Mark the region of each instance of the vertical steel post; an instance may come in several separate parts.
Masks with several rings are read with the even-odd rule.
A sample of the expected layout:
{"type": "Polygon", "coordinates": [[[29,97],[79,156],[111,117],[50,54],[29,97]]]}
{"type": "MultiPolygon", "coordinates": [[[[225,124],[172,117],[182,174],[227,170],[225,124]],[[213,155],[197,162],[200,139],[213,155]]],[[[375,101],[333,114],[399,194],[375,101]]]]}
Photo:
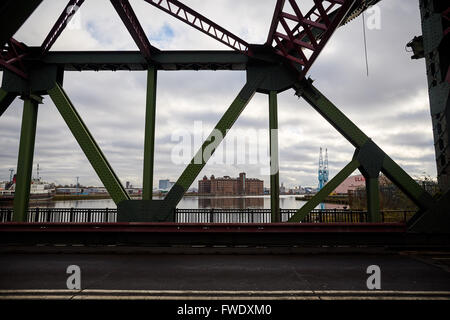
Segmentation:
{"type": "Polygon", "coordinates": [[[27,97],[24,100],[19,150],[17,169],[14,203],[14,210],[13,221],[18,222],[25,222],[27,217],[32,170],[36,130],[38,107],[38,101],[37,101],[27,97]]]}
{"type": "Polygon", "coordinates": [[[147,94],[146,107],[145,130],[144,155],[143,180],[143,191],[142,200],[151,200],[152,198],[153,181],[154,157],[155,124],[156,106],[157,75],[157,71],[155,67],[151,67],[148,69],[147,80],[147,94]]]}
{"type": "Polygon", "coordinates": [[[369,222],[381,222],[380,210],[379,199],[379,183],[378,178],[372,178],[366,177],[366,194],[367,200],[368,218],[369,222]]]}
{"type": "Polygon", "coordinates": [[[270,91],[269,96],[269,125],[270,133],[269,131],[270,139],[270,179],[271,201],[271,222],[280,222],[280,213],[279,190],[279,162],[278,139],[278,130],[277,107],[277,91],[270,91]]]}
{"type": "Polygon", "coordinates": [[[170,190],[164,199],[164,205],[166,210],[173,210],[182,198],[185,192],[196,178],[216,149],[225,137],[229,129],[230,129],[255,93],[259,85],[265,77],[265,74],[259,74],[255,79],[248,80],[230,106],[223,115],[217,124],[215,128],[207,138],[199,149],[196,154],[180,176],[175,184],[170,190]]]}

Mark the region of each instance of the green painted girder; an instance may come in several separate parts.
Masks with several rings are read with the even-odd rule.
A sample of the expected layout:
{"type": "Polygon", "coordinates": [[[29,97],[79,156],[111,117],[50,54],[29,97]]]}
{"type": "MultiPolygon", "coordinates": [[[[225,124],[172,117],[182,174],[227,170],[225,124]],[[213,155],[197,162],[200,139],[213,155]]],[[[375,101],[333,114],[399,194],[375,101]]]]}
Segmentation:
{"type": "MultiPolygon", "coordinates": [[[[306,79],[296,85],[296,94],[302,97],[317,111],[339,132],[357,149],[361,148],[370,141],[369,137],[366,135],[343,113],[316,88],[312,85],[311,81],[306,79]]],[[[421,209],[428,209],[433,205],[434,201],[431,195],[427,192],[383,151],[384,159],[381,171],[395,184],[421,209]]]]}
{"type": "Polygon", "coordinates": [[[265,75],[261,74],[252,81],[248,81],[241,90],[238,95],[219,121],[216,126],[200,148],[189,164],[185,169],[175,184],[168,193],[164,200],[164,206],[170,209],[175,208],[183,196],[205,165],[214,152],[218,145],[222,142],[228,131],[235,122],[253,96],[262,80],[263,80],[265,75]]]}
{"type": "Polygon", "coordinates": [[[49,95],[83,151],[113,200],[117,204],[124,200],[131,200],[125,189],[96,142],[86,126],[67,95],[59,84],[55,82],[55,86],[51,89],[47,91],[49,95]]]}
{"type": "Polygon", "coordinates": [[[13,221],[18,222],[25,222],[27,218],[32,171],[36,131],[38,108],[38,103],[36,100],[27,98],[24,102],[19,149],[16,180],[13,221]]]}
{"type": "Polygon", "coordinates": [[[4,90],[5,89],[0,88],[0,118],[6,110],[16,97],[16,94],[11,93],[4,90]]]}
{"type": "MultiPolygon", "coordinates": [[[[201,50],[189,51],[161,51],[152,55],[152,63],[148,62],[139,51],[81,51],[77,52],[69,51],[50,51],[43,57],[36,55],[28,56],[26,61],[49,64],[54,64],[61,67],[66,71],[99,70],[136,70],[147,71],[152,65],[159,70],[246,70],[249,57],[241,53],[234,51],[205,51],[201,50]]],[[[33,46],[32,50],[36,50],[33,46]]]]}
{"type": "Polygon", "coordinates": [[[354,159],[349,163],[343,169],[328,182],[324,185],[322,189],[318,192],[303,206],[289,219],[289,222],[301,222],[309,213],[312,210],[318,205],[323,202],[328,195],[332,192],[353,172],[358,168],[360,164],[358,160],[354,159]]]}
{"type": "Polygon", "coordinates": [[[154,161],[154,152],[155,130],[156,104],[157,76],[157,70],[154,68],[149,68],[147,78],[147,94],[146,107],[145,130],[144,153],[143,183],[143,191],[142,200],[151,200],[152,198],[153,181],[154,161]]]}
{"type": "Polygon", "coordinates": [[[0,3],[0,48],[14,35],[33,12],[39,5],[43,0],[2,0],[0,3]]]}
{"type": "Polygon", "coordinates": [[[368,221],[373,222],[381,222],[380,206],[379,191],[379,182],[378,178],[366,178],[366,187],[367,203],[368,217],[368,221]]]}
{"type": "Polygon", "coordinates": [[[270,139],[269,143],[270,153],[270,179],[271,201],[271,222],[281,222],[280,211],[279,186],[279,162],[278,139],[277,95],[277,91],[270,91],[269,94],[269,135],[270,139]]]}
{"type": "Polygon", "coordinates": [[[339,132],[356,148],[361,148],[369,139],[358,127],[314,86],[308,80],[302,81],[301,89],[297,91],[297,95],[301,96],[318,112],[339,132]]]}

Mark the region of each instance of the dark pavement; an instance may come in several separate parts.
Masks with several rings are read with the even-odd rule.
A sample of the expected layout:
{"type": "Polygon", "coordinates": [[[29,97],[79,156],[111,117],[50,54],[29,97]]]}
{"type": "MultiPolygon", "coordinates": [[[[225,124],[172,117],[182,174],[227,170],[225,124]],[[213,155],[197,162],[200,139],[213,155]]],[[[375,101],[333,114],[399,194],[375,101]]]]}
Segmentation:
{"type": "Polygon", "coordinates": [[[69,253],[0,253],[0,290],[23,289],[66,289],[66,268],[70,265],[78,265],[81,269],[81,289],[162,290],[250,290],[258,291],[277,290],[367,290],[366,281],[369,276],[366,272],[368,265],[378,265],[381,269],[381,290],[423,291],[450,291],[450,276],[447,265],[450,253],[392,254],[291,254],[267,255],[173,254],[151,254],[139,253],[117,254],[69,253]]]}

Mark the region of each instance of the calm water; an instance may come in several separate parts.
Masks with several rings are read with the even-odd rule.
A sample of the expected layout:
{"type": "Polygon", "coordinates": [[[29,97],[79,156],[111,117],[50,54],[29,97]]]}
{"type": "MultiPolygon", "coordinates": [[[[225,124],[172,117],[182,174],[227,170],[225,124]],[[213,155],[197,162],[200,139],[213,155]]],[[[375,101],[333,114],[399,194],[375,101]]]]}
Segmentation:
{"type": "MultiPolygon", "coordinates": [[[[213,208],[259,208],[270,209],[270,198],[269,194],[264,196],[252,196],[244,197],[240,196],[232,197],[203,197],[192,196],[184,197],[176,207],[182,209],[213,208]]],[[[30,204],[30,207],[57,208],[116,208],[115,203],[110,199],[104,199],[100,200],[73,200],[63,201],[35,202],[30,204]]],[[[294,195],[280,195],[280,207],[283,209],[297,209],[303,206],[306,202],[302,201],[296,200],[294,195]]],[[[326,204],[326,209],[341,208],[343,205],[326,204]]],[[[12,203],[0,205],[3,206],[12,207],[12,203]]],[[[159,200],[163,198],[154,197],[154,198],[159,200]]]]}

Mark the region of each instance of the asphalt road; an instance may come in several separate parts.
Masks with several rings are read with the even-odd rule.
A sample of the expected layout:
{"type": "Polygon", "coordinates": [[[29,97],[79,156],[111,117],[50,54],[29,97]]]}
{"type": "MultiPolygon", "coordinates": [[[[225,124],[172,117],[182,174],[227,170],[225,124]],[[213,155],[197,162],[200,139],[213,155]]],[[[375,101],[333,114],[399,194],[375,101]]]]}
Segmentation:
{"type": "Polygon", "coordinates": [[[176,290],[187,291],[191,290],[210,291],[250,291],[335,290],[367,290],[366,281],[369,276],[365,271],[369,265],[378,265],[381,270],[381,289],[385,291],[393,290],[410,291],[450,291],[450,274],[446,265],[449,255],[440,253],[424,255],[386,254],[316,254],[262,255],[172,254],[108,254],[74,253],[69,254],[53,253],[0,253],[0,290],[49,289],[65,290],[67,277],[66,270],[69,265],[78,265],[81,270],[81,290],[176,290]]]}

